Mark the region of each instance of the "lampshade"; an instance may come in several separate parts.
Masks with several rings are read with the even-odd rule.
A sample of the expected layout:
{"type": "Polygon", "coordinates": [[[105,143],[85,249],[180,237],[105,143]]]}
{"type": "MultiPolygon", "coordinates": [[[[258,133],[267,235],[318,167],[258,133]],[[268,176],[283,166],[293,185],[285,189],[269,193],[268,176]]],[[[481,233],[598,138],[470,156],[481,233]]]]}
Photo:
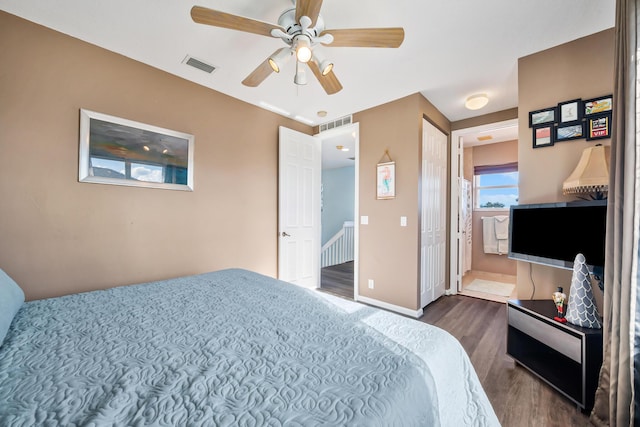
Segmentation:
{"type": "Polygon", "coordinates": [[[563,194],[576,194],[606,192],[608,191],[609,177],[609,163],[610,155],[608,146],[597,145],[585,149],[575,169],[567,179],[563,182],[563,194]]]}
{"type": "Polygon", "coordinates": [[[490,98],[485,94],[477,94],[467,98],[465,102],[465,108],[472,110],[476,110],[482,108],[488,104],[490,98]]]}

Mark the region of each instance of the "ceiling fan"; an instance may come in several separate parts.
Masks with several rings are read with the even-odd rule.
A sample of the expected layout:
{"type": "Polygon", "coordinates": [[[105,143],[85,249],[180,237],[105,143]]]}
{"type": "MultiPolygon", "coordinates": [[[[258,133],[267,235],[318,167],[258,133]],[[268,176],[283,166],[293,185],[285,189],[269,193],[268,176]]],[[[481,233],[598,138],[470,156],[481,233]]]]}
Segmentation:
{"type": "Polygon", "coordinates": [[[391,28],[341,29],[327,30],[320,14],[322,0],[296,0],[294,8],[287,9],[280,16],[277,24],[272,24],[195,5],[191,10],[191,16],[194,22],[224,28],[247,32],[282,39],[286,46],[276,51],[241,82],[246,86],[255,87],[262,83],[272,72],[279,73],[285,62],[293,56],[296,56],[296,73],[293,82],[299,85],[306,84],[305,63],[307,64],[327,94],[335,94],[343,88],[333,71],[333,63],[323,57],[319,44],[330,47],[363,47],[398,48],[404,40],[404,29],[399,27],[391,28]]]}

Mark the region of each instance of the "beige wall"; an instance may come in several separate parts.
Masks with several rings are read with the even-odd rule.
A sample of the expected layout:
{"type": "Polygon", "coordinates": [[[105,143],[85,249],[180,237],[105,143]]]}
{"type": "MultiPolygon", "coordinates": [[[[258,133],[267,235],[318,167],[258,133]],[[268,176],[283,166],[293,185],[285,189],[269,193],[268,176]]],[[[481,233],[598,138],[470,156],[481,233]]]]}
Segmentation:
{"type": "MultiPolygon", "coordinates": [[[[482,218],[488,216],[509,215],[509,209],[496,211],[478,210],[474,210],[472,216],[472,270],[486,272],[516,276],[516,261],[510,259],[505,255],[489,254],[485,254],[483,249],[482,218]]],[[[465,170],[470,168],[466,164],[473,163],[470,167],[473,180],[473,166],[496,165],[510,163],[518,161],[518,141],[514,140],[497,143],[476,146],[472,148],[472,154],[468,160],[466,156],[464,158],[465,166],[465,170]]]]}
{"type": "Polygon", "coordinates": [[[515,162],[518,162],[518,141],[515,140],[496,143],[473,146],[473,166],[497,165],[515,162]]]}
{"type": "Polygon", "coordinates": [[[422,96],[417,94],[355,114],[354,121],[360,123],[360,195],[359,206],[360,216],[369,216],[369,225],[360,225],[359,270],[360,295],[412,310],[419,309],[419,192],[422,119],[426,117],[448,135],[450,128],[450,122],[422,96]],[[396,163],[396,198],[391,200],[375,200],[376,165],[382,158],[386,149],[396,163]],[[400,216],[407,216],[408,227],[400,227],[400,216]],[[374,279],[375,289],[369,289],[367,285],[369,279],[374,279]]]}
{"type": "MultiPolygon", "coordinates": [[[[520,204],[566,201],[576,198],[562,195],[562,183],[574,169],[584,148],[593,146],[597,143],[610,144],[609,140],[592,141],[578,140],[558,143],[551,147],[532,149],[532,132],[528,125],[528,115],[530,111],[554,106],[560,102],[579,98],[586,99],[612,93],[613,89],[614,38],[612,28],[520,59],[518,63],[519,95],[519,150],[520,204]]],[[[571,271],[522,262],[518,262],[518,298],[532,298],[533,287],[529,278],[530,268],[535,282],[535,299],[549,298],[556,286],[563,286],[567,292],[571,278],[571,271]]],[[[596,291],[596,298],[601,297],[601,293],[596,291]]]]}
{"type": "MultiPolygon", "coordinates": [[[[0,117],[0,242],[0,265],[23,286],[28,299],[32,299],[238,266],[275,276],[277,258],[277,127],[283,125],[310,134],[308,127],[99,48],[0,12],[0,54],[2,58],[0,117]],[[77,183],[78,109],[85,108],[195,135],[195,192],[182,192],[77,183]]],[[[419,153],[423,116],[448,134],[453,125],[423,97],[417,94],[354,115],[354,121],[360,122],[360,215],[369,215],[370,225],[361,227],[360,258],[360,290],[366,296],[411,309],[418,309],[418,283],[419,153]],[[397,198],[385,201],[375,200],[375,166],[387,148],[397,164],[397,198]],[[399,216],[408,216],[409,227],[399,228],[399,216]],[[376,281],[376,288],[370,291],[365,284],[370,277],[376,281]]],[[[612,30],[519,59],[520,191],[521,203],[564,200],[559,186],[576,164],[583,147],[594,145],[581,140],[532,151],[527,112],[578,97],[585,98],[612,93],[612,30]]],[[[568,271],[534,266],[540,297],[545,297],[557,282],[567,283],[568,271]]],[[[521,297],[529,297],[528,264],[518,263],[518,292],[521,297]]],[[[480,125],[486,118],[456,122],[456,128],[480,125]]],[[[490,121],[511,119],[509,111],[492,117],[490,121]]]]}
{"type": "Polygon", "coordinates": [[[473,167],[473,151],[474,153],[473,147],[463,148],[463,177],[472,183],[473,183],[474,172],[473,167]]]}
{"type": "Polygon", "coordinates": [[[496,112],[474,117],[462,120],[451,122],[451,131],[470,128],[473,127],[485,125],[518,118],[518,108],[512,108],[510,109],[496,112]]]}
{"type": "Polygon", "coordinates": [[[277,256],[277,144],[279,124],[310,134],[311,128],[89,44],[0,12],[0,55],[2,62],[0,81],[0,266],[24,288],[28,300],[231,267],[241,267],[276,276],[277,256]],[[78,183],[78,132],[80,107],[195,135],[195,192],[186,192],[78,183]]]}

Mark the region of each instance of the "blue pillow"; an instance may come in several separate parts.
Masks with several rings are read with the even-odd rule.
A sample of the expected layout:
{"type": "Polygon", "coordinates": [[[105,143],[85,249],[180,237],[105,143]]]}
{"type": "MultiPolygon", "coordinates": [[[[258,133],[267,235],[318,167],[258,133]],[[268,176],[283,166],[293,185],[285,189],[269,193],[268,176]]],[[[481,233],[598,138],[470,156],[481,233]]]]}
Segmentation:
{"type": "Polygon", "coordinates": [[[21,288],[0,268],[0,344],[1,346],[14,317],[24,302],[24,294],[21,288]]]}

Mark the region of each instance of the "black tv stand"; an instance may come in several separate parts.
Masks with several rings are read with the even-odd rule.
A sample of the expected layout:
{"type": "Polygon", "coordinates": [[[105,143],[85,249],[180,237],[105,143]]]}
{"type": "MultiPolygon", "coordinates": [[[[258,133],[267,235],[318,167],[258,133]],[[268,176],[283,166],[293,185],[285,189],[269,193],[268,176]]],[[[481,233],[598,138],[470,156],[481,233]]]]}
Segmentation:
{"type": "Polygon", "coordinates": [[[507,335],[507,352],[516,362],[530,371],[575,403],[584,413],[592,410],[602,358],[602,330],[577,327],[571,324],[563,324],[553,320],[556,310],[554,303],[549,300],[509,300],[507,307],[508,330],[507,335]]]}

